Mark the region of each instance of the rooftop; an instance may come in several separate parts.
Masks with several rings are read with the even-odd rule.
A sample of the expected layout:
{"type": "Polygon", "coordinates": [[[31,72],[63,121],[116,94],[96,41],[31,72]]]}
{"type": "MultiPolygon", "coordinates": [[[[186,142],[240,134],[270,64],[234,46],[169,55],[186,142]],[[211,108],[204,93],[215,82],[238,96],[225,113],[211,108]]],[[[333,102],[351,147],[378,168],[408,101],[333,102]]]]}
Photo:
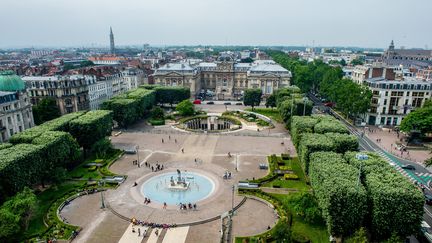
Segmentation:
{"type": "Polygon", "coordinates": [[[25,85],[23,80],[12,71],[4,71],[0,72],[0,91],[14,91],[12,92],[20,91],[25,89],[25,85]]]}

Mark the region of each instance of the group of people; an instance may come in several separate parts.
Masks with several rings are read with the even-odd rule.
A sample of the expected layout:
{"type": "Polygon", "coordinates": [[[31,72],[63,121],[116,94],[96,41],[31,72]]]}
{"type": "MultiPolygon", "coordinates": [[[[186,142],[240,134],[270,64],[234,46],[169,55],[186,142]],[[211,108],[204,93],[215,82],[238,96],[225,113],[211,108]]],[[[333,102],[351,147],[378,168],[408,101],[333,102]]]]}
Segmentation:
{"type": "MultiPolygon", "coordinates": [[[[134,218],[132,218],[131,221],[132,222],[134,226],[147,226],[151,228],[155,228],[156,229],[155,231],[156,237],[159,233],[159,228],[166,229],[176,227],[178,226],[175,224],[160,224],[144,221],[138,220],[134,218]]],[[[138,236],[141,236],[141,231],[139,227],[137,230],[136,232],[134,227],[132,227],[132,233],[134,233],[138,232],[138,236]]],[[[142,236],[145,237],[147,233],[147,230],[144,230],[144,232],[142,232],[142,236]]]]}
{"type": "Polygon", "coordinates": [[[223,179],[231,179],[232,174],[231,173],[230,171],[225,171],[224,176],[223,174],[223,179]]]}
{"type": "Polygon", "coordinates": [[[183,203],[185,204],[181,203],[180,204],[180,210],[193,210],[191,209],[195,210],[197,209],[197,205],[194,203],[195,204],[187,203],[189,204],[183,203]]]}
{"type": "MultiPolygon", "coordinates": [[[[164,166],[161,164],[160,164],[157,162],[155,166],[150,166],[149,162],[148,165],[148,167],[151,167],[152,172],[155,172],[160,171],[164,169],[164,166]]],[[[147,165],[147,162],[146,163],[147,165]]]]}
{"type": "MultiPolygon", "coordinates": [[[[161,141],[163,143],[166,141],[162,138],[161,141]]],[[[171,140],[171,136],[169,134],[168,139],[171,140]]],[[[177,143],[177,139],[174,139],[174,142],[177,143]]]]}
{"type": "Polygon", "coordinates": [[[146,204],[146,205],[150,203],[151,203],[151,202],[150,198],[145,197],[144,204],[146,204]]]}

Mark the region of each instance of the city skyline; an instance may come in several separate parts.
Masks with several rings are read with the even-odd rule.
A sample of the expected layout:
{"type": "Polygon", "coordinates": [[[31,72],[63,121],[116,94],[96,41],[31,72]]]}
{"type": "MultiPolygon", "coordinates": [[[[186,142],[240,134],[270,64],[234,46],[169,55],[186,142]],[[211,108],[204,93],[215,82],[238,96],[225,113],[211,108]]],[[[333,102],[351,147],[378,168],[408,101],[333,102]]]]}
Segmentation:
{"type": "Polygon", "coordinates": [[[112,26],[118,46],[150,44],[155,45],[241,45],[264,46],[271,45],[294,46],[341,46],[375,48],[386,48],[393,39],[397,48],[401,46],[408,48],[432,48],[432,32],[424,30],[426,23],[432,22],[432,17],[428,12],[432,3],[426,0],[415,0],[408,6],[405,1],[379,1],[365,0],[361,3],[350,1],[334,0],[329,3],[316,0],[296,1],[289,2],[277,0],[266,2],[254,0],[248,1],[240,0],[233,2],[225,0],[204,2],[196,0],[174,1],[170,0],[160,1],[143,1],[131,0],[119,2],[98,0],[87,2],[81,0],[60,2],[51,0],[25,1],[5,1],[3,7],[14,11],[6,11],[0,15],[0,22],[10,24],[3,26],[3,36],[0,40],[0,48],[31,47],[109,46],[109,27],[112,26]]]}

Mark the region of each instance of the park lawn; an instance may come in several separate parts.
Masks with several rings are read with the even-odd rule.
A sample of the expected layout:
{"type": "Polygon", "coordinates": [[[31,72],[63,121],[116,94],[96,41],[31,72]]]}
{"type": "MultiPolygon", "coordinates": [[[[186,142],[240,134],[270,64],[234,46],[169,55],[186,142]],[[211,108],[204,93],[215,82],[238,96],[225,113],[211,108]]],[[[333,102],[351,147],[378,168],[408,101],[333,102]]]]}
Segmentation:
{"type": "Polygon", "coordinates": [[[53,186],[46,190],[37,194],[37,205],[35,209],[31,218],[30,219],[28,228],[22,236],[22,239],[27,239],[32,237],[43,233],[47,228],[43,223],[43,219],[48,212],[49,209],[53,202],[65,195],[75,190],[82,188],[85,183],[83,182],[66,182],[57,186],[53,186]]]}
{"type": "Polygon", "coordinates": [[[296,212],[287,201],[288,198],[296,194],[297,193],[292,193],[288,194],[271,194],[280,200],[287,208],[289,208],[292,214],[292,223],[291,230],[293,234],[305,236],[310,239],[311,242],[329,242],[329,235],[325,223],[320,224],[316,225],[315,224],[311,224],[303,220],[302,216],[298,216],[296,212]]]}
{"type": "Polygon", "coordinates": [[[281,187],[282,188],[291,188],[296,189],[300,191],[306,191],[311,189],[311,188],[307,183],[307,178],[304,173],[297,157],[294,157],[289,160],[285,160],[287,166],[290,166],[294,172],[299,178],[298,180],[286,180],[282,177],[276,178],[275,180],[268,182],[263,185],[263,187],[273,187],[273,185],[276,185],[281,187]]]}
{"type": "Polygon", "coordinates": [[[70,177],[70,179],[86,179],[86,180],[90,178],[93,179],[101,179],[102,177],[97,170],[91,171],[90,172],[89,167],[86,167],[86,163],[87,164],[94,161],[90,160],[87,160],[81,164],[68,173],[68,177],[70,177]]]}
{"type": "Polygon", "coordinates": [[[283,123],[283,120],[278,110],[277,109],[269,108],[254,108],[254,110],[252,111],[252,109],[250,108],[248,108],[244,110],[248,111],[254,112],[265,116],[266,116],[279,123],[283,123]]]}

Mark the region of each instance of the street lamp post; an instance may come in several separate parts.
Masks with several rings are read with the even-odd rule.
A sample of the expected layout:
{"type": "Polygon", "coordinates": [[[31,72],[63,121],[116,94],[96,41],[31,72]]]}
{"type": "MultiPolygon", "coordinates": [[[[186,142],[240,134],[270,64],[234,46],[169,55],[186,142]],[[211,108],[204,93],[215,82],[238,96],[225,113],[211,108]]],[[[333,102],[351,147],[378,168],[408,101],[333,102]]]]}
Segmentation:
{"type": "Polygon", "coordinates": [[[234,199],[235,189],[235,185],[233,185],[232,188],[232,205],[231,216],[235,215],[234,214],[234,199]]]}
{"type": "Polygon", "coordinates": [[[307,98],[305,97],[303,97],[303,101],[304,107],[303,112],[303,116],[305,116],[305,109],[307,98]]]}
{"type": "Polygon", "coordinates": [[[137,158],[138,162],[137,160],[138,166],[140,164],[139,153],[139,145],[136,145],[137,158]]]}

